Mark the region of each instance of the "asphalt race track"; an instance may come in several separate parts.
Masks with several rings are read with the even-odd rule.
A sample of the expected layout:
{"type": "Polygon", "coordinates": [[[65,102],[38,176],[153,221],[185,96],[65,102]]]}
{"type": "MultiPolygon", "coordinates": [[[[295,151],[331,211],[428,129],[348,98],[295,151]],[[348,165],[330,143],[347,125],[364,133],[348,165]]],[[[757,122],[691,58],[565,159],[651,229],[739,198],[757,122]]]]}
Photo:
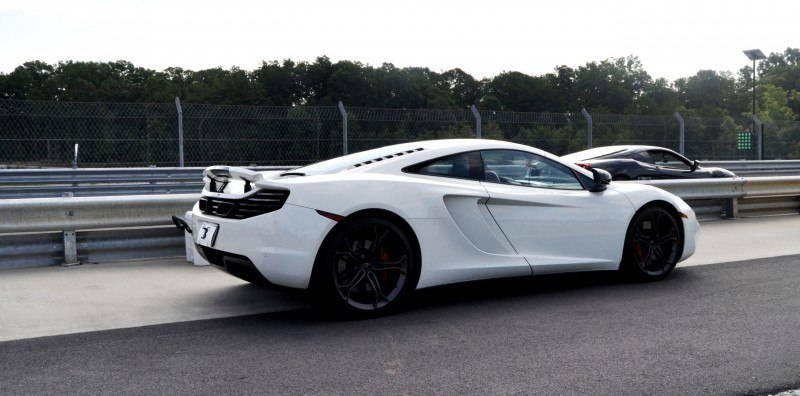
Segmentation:
{"type": "MultiPolygon", "coordinates": [[[[5,341],[0,344],[0,394],[296,394],[439,394],[732,395],[765,395],[800,387],[800,255],[795,255],[695,266],[680,266],[665,281],[642,284],[624,282],[612,274],[593,273],[470,283],[419,291],[409,305],[393,315],[378,320],[342,321],[296,296],[297,306],[270,313],[5,341]]],[[[245,284],[234,286],[252,293],[267,293],[245,284]]],[[[0,328],[9,323],[0,316],[0,328]]]]}

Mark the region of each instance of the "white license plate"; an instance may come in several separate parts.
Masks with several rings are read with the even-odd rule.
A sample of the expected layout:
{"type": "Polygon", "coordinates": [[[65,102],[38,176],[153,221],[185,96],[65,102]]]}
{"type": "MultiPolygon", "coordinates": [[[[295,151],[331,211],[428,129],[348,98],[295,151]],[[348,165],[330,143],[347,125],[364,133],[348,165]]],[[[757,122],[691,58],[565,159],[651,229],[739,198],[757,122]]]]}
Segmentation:
{"type": "Polygon", "coordinates": [[[196,238],[196,243],[199,245],[209,247],[213,247],[218,231],[219,225],[217,224],[206,222],[201,222],[197,230],[195,230],[196,238]]]}

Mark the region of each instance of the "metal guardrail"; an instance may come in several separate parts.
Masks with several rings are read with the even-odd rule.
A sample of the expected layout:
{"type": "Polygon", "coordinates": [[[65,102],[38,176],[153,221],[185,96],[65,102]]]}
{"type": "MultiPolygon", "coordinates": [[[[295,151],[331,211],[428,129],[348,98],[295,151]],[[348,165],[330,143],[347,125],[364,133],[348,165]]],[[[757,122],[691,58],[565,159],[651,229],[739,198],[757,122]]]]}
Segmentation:
{"type": "Polygon", "coordinates": [[[800,213],[800,176],[776,176],[772,177],[722,178],[714,179],[629,181],[625,183],[635,183],[652,185],[670,192],[684,199],[695,211],[701,219],[712,219],[721,217],[730,219],[746,215],[751,216],[774,214],[800,213]]]}
{"type": "MultiPolygon", "coordinates": [[[[58,197],[68,194],[78,197],[156,194],[174,194],[197,193],[203,188],[202,174],[204,167],[191,167],[189,168],[91,168],[69,169],[0,169],[0,199],[58,197]]],[[[277,166],[275,167],[253,167],[249,169],[261,171],[279,171],[291,169],[293,167],[277,166]]]]}
{"type": "Polygon", "coordinates": [[[199,192],[191,194],[159,195],[109,197],[75,197],[55,198],[11,199],[0,201],[0,233],[22,233],[54,231],[156,226],[170,224],[172,215],[183,215],[199,199],[199,192]]]}
{"type": "MultiPolygon", "coordinates": [[[[0,199],[59,197],[70,193],[76,197],[157,194],[176,194],[195,193],[202,189],[202,175],[203,167],[190,167],[188,168],[100,168],[60,169],[0,169],[0,199]]],[[[779,161],[705,161],[703,165],[728,169],[740,176],[769,176],[800,175],[800,160],[779,161]]],[[[279,171],[293,169],[288,166],[274,166],[272,167],[252,167],[248,169],[262,171],[279,171]]]]}
{"type": "MultiPolygon", "coordinates": [[[[82,262],[118,261],[127,259],[178,256],[185,252],[183,234],[171,224],[171,215],[182,215],[189,210],[198,198],[198,193],[104,197],[73,197],[0,200],[0,269],[47,265],[70,264],[82,262]]],[[[648,184],[667,190],[681,197],[694,208],[700,219],[731,218],[772,214],[800,213],[800,176],[683,180],[656,180],[623,182],[648,184]]]]}
{"type": "Polygon", "coordinates": [[[800,160],[779,160],[749,161],[741,160],[739,161],[705,161],[701,162],[701,166],[717,167],[727,169],[741,177],[756,176],[777,176],[800,175],[800,160]]]}
{"type": "Polygon", "coordinates": [[[196,192],[191,194],[124,196],[118,197],[81,197],[14,199],[0,200],[0,269],[42,265],[75,264],[82,262],[115,261],[129,259],[177,256],[183,252],[183,234],[171,224],[171,215],[182,215],[191,208],[200,195],[196,192]]]}

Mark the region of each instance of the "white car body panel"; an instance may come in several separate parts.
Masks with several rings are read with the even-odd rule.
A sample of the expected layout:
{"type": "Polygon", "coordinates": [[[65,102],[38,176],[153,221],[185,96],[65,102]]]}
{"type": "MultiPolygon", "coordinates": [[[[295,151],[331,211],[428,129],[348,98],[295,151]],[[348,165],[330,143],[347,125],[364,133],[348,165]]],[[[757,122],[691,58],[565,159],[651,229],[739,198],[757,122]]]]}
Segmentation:
{"type": "Polygon", "coordinates": [[[307,288],[316,254],[316,249],[310,248],[311,244],[320,245],[327,233],[337,223],[318,214],[313,210],[289,204],[285,204],[281,210],[244,220],[234,220],[211,216],[202,213],[195,204],[192,215],[193,229],[199,229],[199,223],[203,221],[219,224],[214,248],[230,252],[247,257],[270,281],[278,285],[295,288],[307,288]],[[304,226],[297,227],[298,223],[304,226]]]}
{"type": "Polygon", "coordinates": [[[213,167],[206,170],[204,197],[241,199],[263,189],[289,190],[289,195],[282,207],[275,211],[244,219],[232,219],[205,213],[196,204],[193,210],[193,229],[204,221],[220,225],[212,249],[246,257],[270,283],[295,288],[308,288],[316,259],[325,239],[338,223],[329,216],[345,218],[363,210],[381,210],[402,219],[412,230],[421,254],[420,271],[417,288],[481,279],[558,272],[619,269],[626,230],[637,210],[654,200],[667,203],[686,216],[683,220],[685,239],[681,261],[694,253],[699,226],[693,211],[678,197],[651,186],[611,183],[606,191],[544,189],[403,172],[403,168],[428,160],[466,151],[495,149],[518,150],[534,153],[557,162],[586,177],[592,177],[587,171],[548,153],[518,144],[486,140],[444,140],[409,143],[393,147],[398,151],[425,149],[369,162],[380,149],[337,159],[361,164],[350,168],[328,170],[321,164],[319,173],[284,177],[274,172],[256,172],[241,168],[213,167]],[[207,191],[214,177],[229,181],[223,193],[207,191]],[[253,187],[251,192],[246,192],[246,183],[253,187]]]}
{"type": "Polygon", "coordinates": [[[484,183],[491,197],[488,202],[488,208],[519,254],[526,258],[536,273],[579,271],[589,269],[617,269],[621,260],[625,234],[635,209],[623,195],[612,190],[595,193],[584,190],[559,190],[492,183],[484,183]]]}
{"type": "Polygon", "coordinates": [[[678,197],[672,194],[664,194],[664,191],[651,186],[633,183],[611,183],[608,188],[623,193],[635,208],[640,208],[649,203],[655,201],[661,201],[669,204],[686,217],[682,217],[682,225],[684,229],[684,244],[682,254],[678,262],[684,261],[694,254],[699,238],[699,230],[700,226],[695,213],[691,207],[678,197]]]}

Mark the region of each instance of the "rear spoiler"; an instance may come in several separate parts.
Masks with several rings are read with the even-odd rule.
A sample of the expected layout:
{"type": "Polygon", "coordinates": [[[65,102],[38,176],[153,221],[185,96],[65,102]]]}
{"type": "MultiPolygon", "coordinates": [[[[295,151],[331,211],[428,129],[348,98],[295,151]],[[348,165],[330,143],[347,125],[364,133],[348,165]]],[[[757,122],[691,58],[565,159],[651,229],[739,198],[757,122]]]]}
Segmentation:
{"type": "Polygon", "coordinates": [[[209,192],[222,192],[226,184],[233,180],[243,180],[245,183],[245,192],[249,192],[252,188],[252,184],[263,179],[263,174],[259,172],[240,167],[220,166],[213,166],[203,170],[204,181],[209,192]]]}

